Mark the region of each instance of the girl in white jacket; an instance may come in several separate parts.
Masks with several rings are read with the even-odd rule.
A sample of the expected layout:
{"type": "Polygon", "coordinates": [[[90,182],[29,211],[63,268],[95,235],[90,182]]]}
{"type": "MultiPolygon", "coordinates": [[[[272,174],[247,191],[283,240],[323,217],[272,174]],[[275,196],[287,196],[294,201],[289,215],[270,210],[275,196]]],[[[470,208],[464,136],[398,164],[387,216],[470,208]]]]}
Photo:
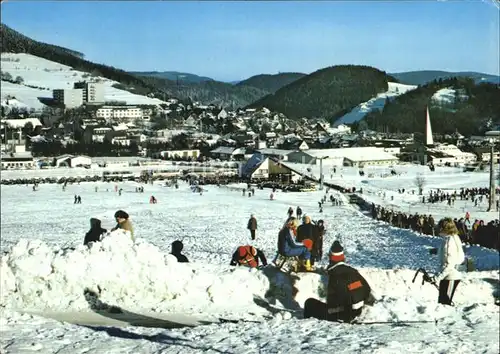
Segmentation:
{"type": "Polygon", "coordinates": [[[460,282],[461,278],[460,266],[464,263],[465,259],[462,243],[458,235],[458,230],[454,222],[451,218],[446,218],[441,221],[440,232],[440,236],[444,237],[444,245],[439,249],[439,253],[441,264],[440,272],[436,276],[436,281],[439,282],[439,295],[438,302],[447,305],[452,305],[452,300],[457,287],[460,282]]]}

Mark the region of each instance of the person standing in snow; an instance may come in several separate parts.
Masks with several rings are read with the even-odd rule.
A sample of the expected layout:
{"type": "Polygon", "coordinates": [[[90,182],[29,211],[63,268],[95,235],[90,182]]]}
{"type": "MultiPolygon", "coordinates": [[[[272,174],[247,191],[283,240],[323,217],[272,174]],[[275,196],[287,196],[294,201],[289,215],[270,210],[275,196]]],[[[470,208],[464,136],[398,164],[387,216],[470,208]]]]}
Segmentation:
{"type": "Polygon", "coordinates": [[[101,227],[101,220],[95,218],[91,218],[90,221],[91,228],[90,229],[86,234],[84,240],[84,245],[88,245],[88,243],[93,242],[99,242],[101,239],[102,235],[106,233],[108,231],[107,230],[101,227]]]}
{"type": "Polygon", "coordinates": [[[259,260],[261,261],[263,266],[267,266],[267,259],[262,251],[250,245],[245,245],[243,246],[239,246],[232,256],[232,259],[230,263],[231,266],[237,266],[235,265],[246,266],[251,268],[255,268],[259,267],[259,260]]]}
{"type": "Polygon", "coordinates": [[[255,214],[251,214],[249,221],[248,219],[247,229],[250,230],[251,238],[253,240],[255,240],[256,237],[257,221],[254,215],[255,214]]]}
{"type": "Polygon", "coordinates": [[[178,262],[181,263],[187,263],[189,262],[187,257],[186,256],[182,254],[183,246],[183,245],[182,241],[176,240],[171,245],[171,254],[176,257],[178,262]]]}
{"type": "Polygon", "coordinates": [[[350,322],[360,315],[365,304],[373,305],[374,299],[371,293],[371,289],[368,283],[362,275],[354,268],[345,264],[345,258],[342,245],[338,241],[334,241],[329,253],[330,263],[327,269],[328,273],[328,279],[327,300],[326,304],[316,299],[312,298],[307,299],[304,306],[304,318],[308,318],[313,317],[321,320],[350,322]]]}
{"type": "Polygon", "coordinates": [[[116,229],[121,229],[130,232],[132,241],[135,242],[134,232],[133,227],[130,220],[129,219],[129,214],[122,210],[118,210],[114,215],[115,218],[117,222],[117,225],[110,231],[118,230],[116,229]]]}
{"type": "Polygon", "coordinates": [[[313,239],[313,230],[314,226],[311,222],[311,220],[310,216],[306,215],[303,218],[303,222],[297,229],[297,241],[301,242],[306,239],[313,239]]]}
{"type": "MultiPolygon", "coordinates": [[[[433,280],[439,284],[439,290],[438,303],[448,305],[453,305],[452,300],[457,287],[461,280],[461,274],[459,270],[459,266],[465,263],[465,256],[462,243],[458,234],[459,233],[454,221],[450,218],[444,218],[440,223],[440,236],[444,237],[444,244],[439,248],[438,253],[440,260],[440,270],[433,280]]],[[[436,253],[434,248],[432,253],[436,253]]]]}
{"type": "Polygon", "coordinates": [[[301,208],[299,207],[301,206],[297,206],[296,210],[296,214],[298,219],[301,219],[301,217],[303,213],[301,208]]]}

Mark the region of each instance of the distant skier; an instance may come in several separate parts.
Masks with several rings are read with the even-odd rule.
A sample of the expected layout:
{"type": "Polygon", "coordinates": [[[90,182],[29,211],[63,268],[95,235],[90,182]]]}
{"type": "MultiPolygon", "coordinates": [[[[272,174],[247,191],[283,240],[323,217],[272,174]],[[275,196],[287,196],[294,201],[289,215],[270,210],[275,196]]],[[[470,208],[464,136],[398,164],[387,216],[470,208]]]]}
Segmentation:
{"type": "Polygon", "coordinates": [[[79,194],[77,197],[77,204],[81,204],[81,197],[79,194]]]}
{"type": "Polygon", "coordinates": [[[77,204],[78,200],[78,196],[76,195],[74,195],[74,204],[77,204]]]}
{"type": "Polygon", "coordinates": [[[307,299],[304,306],[304,318],[308,318],[313,317],[321,320],[350,322],[360,315],[365,304],[374,304],[374,299],[371,293],[371,288],[363,276],[354,268],[345,264],[345,257],[343,252],[343,248],[338,241],[335,240],[330,250],[330,263],[327,269],[328,273],[328,279],[327,302],[326,304],[316,299],[312,298],[307,299]]]}
{"type": "Polygon", "coordinates": [[[152,195],[150,198],[149,203],[151,204],[155,204],[157,203],[157,199],[152,195]]]}
{"type": "Polygon", "coordinates": [[[234,266],[238,265],[242,266],[246,266],[251,268],[255,268],[259,267],[259,259],[262,263],[262,267],[267,265],[267,259],[262,251],[250,245],[245,245],[243,246],[239,246],[233,254],[232,259],[230,265],[234,266]]]}
{"type": "Polygon", "coordinates": [[[289,218],[292,217],[294,211],[292,207],[289,207],[288,211],[287,212],[289,218]]]}
{"type": "Polygon", "coordinates": [[[107,230],[101,227],[101,220],[95,218],[91,218],[90,221],[91,228],[90,229],[86,234],[84,240],[84,245],[88,245],[88,243],[93,242],[99,242],[101,239],[102,235],[106,233],[108,231],[107,230]]]}
{"type": "Polygon", "coordinates": [[[182,242],[178,240],[175,240],[171,245],[171,254],[174,255],[179,263],[187,263],[189,262],[188,258],[184,255],[182,254],[183,246],[184,246],[182,242]]]}

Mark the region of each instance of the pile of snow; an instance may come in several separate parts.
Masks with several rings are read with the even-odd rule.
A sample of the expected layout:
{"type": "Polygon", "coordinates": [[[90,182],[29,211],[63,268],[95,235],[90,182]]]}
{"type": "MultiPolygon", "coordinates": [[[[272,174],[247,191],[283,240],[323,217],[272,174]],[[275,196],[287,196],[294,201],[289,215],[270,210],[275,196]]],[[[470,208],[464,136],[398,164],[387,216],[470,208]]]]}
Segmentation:
{"type": "MultiPolygon", "coordinates": [[[[305,273],[292,277],[269,266],[262,271],[252,269],[219,265],[177,263],[175,257],[163,253],[156,247],[139,239],[135,245],[124,231],[114,231],[100,243],[95,243],[89,248],[82,245],[73,250],[55,249],[40,241],[20,240],[0,261],[0,303],[2,307],[27,310],[83,311],[98,306],[97,298],[88,298],[89,291],[99,295],[100,302],[129,309],[192,314],[228,314],[248,317],[248,312],[261,313],[268,311],[256,304],[255,299],[272,299],[278,309],[288,308],[300,311],[308,297],[324,299],[327,277],[312,273],[305,273]]],[[[361,272],[372,286],[376,297],[382,301],[365,312],[365,319],[390,320],[395,312],[400,319],[425,319],[440,307],[436,302],[437,292],[428,285],[422,287],[420,282],[412,283],[414,269],[394,269],[360,268],[361,272]],[[386,309],[391,303],[391,310],[386,309]],[[422,307],[429,308],[425,312],[422,307]]],[[[492,278],[499,277],[497,271],[469,273],[457,291],[456,303],[493,303],[491,285],[482,279],[486,276],[492,278]]],[[[498,269],[498,263],[493,265],[491,269],[498,269]]]]}
{"type": "MultiPolygon", "coordinates": [[[[42,108],[43,104],[38,99],[38,97],[51,98],[53,89],[72,89],[75,82],[83,81],[91,79],[89,73],[75,70],[68,66],[28,54],[20,53],[1,53],[2,72],[10,74],[14,80],[18,76],[23,78],[23,84],[16,84],[5,81],[1,81],[1,100],[3,106],[7,106],[26,107],[38,109],[42,108]],[[15,101],[7,97],[15,97],[15,101]],[[37,88],[30,87],[26,85],[37,87],[37,88]]],[[[104,96],[106,101],[124,101],[128,104],[132,104],[157,105],[165,102],[161,100],[138,95],[111,87],[118,82],[101,77],[95,77],[105,84],[105,89],[104,96]]]]}
{"type": "Polygon", "coordinates": [[[358,121],[362,120],[366,114],[376,109],[381,111],[384,107],[387,99],[391,100],[392,99],[409,91],[413,90],[418,87],[414,85],[407,85],[398,83],[388,82],[388,89],[386,92],[378,94],[377,96],[372,98],[368,101],[361,103],[350,112],[341,117],[336,121],[334,125],[347,124],[351,124],[358,121]]]}
{"type": "Polygon", "coordinates": [[[23,308],[63,310],[84,310],[92,306],[87,301],[84,293],[86,289],[99,294],[102,302],[135,309],[152,309],[168,313],[173,307],[189,312],[204,311],[210,308],[224,307],[230,298],[233,306],[242,308],[253,303],[253,294],[263,296],[269,287],[268,279],[260,272],[234,268],[199,264],[179,264],[175,257],[161,252],[157,247],[145,242],[133,243],[121,229],[113,232],[101,242],[93,244],[90,248],[82,245],[73,250],[55,249],[38,240],[21,240],[12,248],[11,252],[2,257],[0,267],[1,288],[0,304],[12,308],[23,308]]]}

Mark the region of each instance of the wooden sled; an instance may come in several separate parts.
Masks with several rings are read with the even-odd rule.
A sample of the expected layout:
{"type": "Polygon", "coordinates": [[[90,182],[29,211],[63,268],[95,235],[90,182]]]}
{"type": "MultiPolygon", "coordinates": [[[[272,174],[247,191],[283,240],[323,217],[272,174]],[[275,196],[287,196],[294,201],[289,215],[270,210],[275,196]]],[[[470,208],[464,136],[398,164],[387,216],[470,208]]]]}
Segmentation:
{"type": "Polygon", "coordinates": [[[311,271],[306,271],[302,260],[298,256],[294,256],[290,257],[279,254],[277,255],[272,263],[277,269],[282,271],[286,273],[311,272],[315,271],[314,266],[311,271]]]}

